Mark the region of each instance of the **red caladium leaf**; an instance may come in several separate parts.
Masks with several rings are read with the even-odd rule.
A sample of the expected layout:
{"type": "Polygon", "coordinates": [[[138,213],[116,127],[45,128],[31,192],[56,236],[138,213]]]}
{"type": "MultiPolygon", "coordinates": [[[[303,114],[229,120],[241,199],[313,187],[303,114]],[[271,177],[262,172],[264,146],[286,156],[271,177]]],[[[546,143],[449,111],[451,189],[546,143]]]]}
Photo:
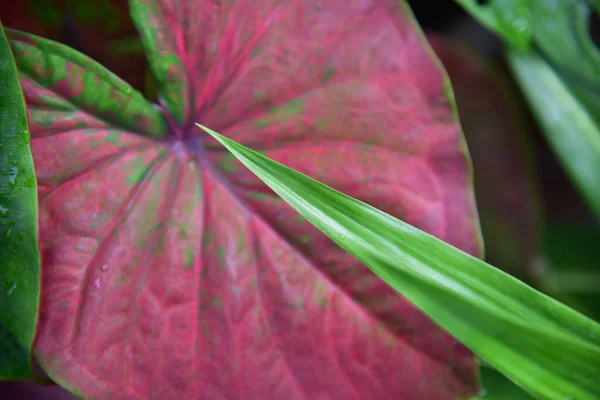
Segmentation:
{"type": "Polygon", "coordinates": [[[88,398],[152,398],[261,399],[270,398],[451,399],[468,397],[477,391],[477,366],[472,354],[369,271],[305,221],[192,123],[201,122],[290,166],[434,234],[472,254],[479,254],[478,221],[474,210],[465,145],[445,91],[446,80],[406,7],[394,1],[196,1],[131,1],[132,10],[163,100],[162,116],[136,92],[90,60],[55,43],[14,32],[11,36],[31,117],[32,145],[39,183],[43,276],[41,313],[35,350],[40,363],[55,381],[88,398]]]}

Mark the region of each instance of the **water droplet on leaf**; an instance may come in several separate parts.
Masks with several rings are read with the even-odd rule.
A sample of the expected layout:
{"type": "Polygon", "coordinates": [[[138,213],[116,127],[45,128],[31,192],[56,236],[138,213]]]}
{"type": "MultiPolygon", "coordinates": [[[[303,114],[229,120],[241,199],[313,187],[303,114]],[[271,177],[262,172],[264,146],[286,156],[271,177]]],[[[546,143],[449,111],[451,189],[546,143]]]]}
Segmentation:
{"type": "Polygon", "coordinates": [[[105,264],[101,266],[101,271],[106,272],[108,270],[108,266],[109,265],[105,264]]]}
{"type": "Polygon", "coordinates": [[[29,133],[27,129],[24,129],[23,132],[23,137],[25,141],[26,144],[30,144],[30,137],[29,133]]]}
{"type": "Polygon", "coordinates": [[[9,295],[10,296],[14,290],[15,290],[17,286],[15,282],[10,289],[9,287],[9,291],[8,289],[7,295],[9,295]]]}
{"type": "Polygon", "coordinates": [[[9,174],[8,181],[10,186],[15,186],[18,173],[18,168],[16,167],[11,167],[10,172],[10,176],[9,174]]]}

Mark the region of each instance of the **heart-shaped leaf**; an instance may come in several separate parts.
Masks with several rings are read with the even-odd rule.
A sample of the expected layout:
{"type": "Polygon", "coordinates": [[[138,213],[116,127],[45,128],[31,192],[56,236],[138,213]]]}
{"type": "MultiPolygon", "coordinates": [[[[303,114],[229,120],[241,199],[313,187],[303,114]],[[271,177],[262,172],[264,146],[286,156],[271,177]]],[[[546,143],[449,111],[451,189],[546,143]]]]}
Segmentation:
{"type": "Polygon", "coordinates": [[[479,254],[478,222],[474,210],[464,143],[445,90],[446,80],[406,7],[394,1],[264,1],[132,1],[132,10],[159,86],[164,118],[134,90],[87,58],[58,44],[16,32],[10,33],[31,115],[33,153],[38,173],[44,284],[36,356],[49,375],[62,385],[89,398],[370,398],[464,398],[477,392],[477,367],[472,355],[402,297],[297,214],[210,137],[193,125],[197,120],[212,125],[229,136],[405,220],[473,254],[479,254]]]}
{"type": "Polygon", "coordinates": [[[29,133],[25,105],[19,82],[15,62],[3,28],[0,23],[0,216],[0,380],[19,380],[32,378],[31,359],[31,351],[37,319],[40,284],[40,260],[38,247],[36,185],[32,156],[29,146],[29,133]]]}

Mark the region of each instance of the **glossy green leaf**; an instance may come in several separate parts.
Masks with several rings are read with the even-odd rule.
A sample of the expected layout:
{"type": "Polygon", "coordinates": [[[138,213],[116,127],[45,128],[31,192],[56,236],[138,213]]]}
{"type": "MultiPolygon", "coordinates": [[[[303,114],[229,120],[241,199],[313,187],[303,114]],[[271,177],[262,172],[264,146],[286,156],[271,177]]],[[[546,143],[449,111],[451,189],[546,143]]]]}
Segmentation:
{"type": "Polygon", "coordinates": [[[533,51],[525,53],[509,49],[507,55],[509,63],[526,96],[533,111],[542,127],[547,140],[561,161],[565,169],[575,183],[596,216],[600,221],[600,130],[589,111],[571,91],[559,74],[540,55],[533,51]]]}
{"type": "Polygon", "coordinates": [[[530,393],[541,398],[556,399],[596,399],[600,394],[600,326],[590,319],[529,287],[516,279],[428,234],[368,205],[334,190],[302,174],[273,161],[206,128],[201,127],[226,147],[242,162],[303,216],[411,301],[450,333],[492,366],[530,393]]]}
{"type": "Polygon", "coordinates": [[[0,221],[0,379],[13,380],[27,379],[32,377],[31,361],[31,350],[37,319],[40,282],[40,260],[38,246],[37,219],[37,190],[32,157],[29,145],[29,133],[25,105],[12,53],[1,25],[0,26],[0,221]]]}
{"type": "Polygon", "coordinates": [[[461,6],[482,24],[512,44],[522,49],[528,46],[533,30],[532,19],[532,3],[536,0],[456,0],[461,6]]]}
{"type": "Polygon", "coordinates": [[[577,98],[582,105],[587,108],[596,125],[600,125],[600,51],[591,36],[590,29],[592,13],[600,11],[600,0],[534,0],[533,19],[533,42],[541,57],[548,61],[549,65],[553,67],[573,96],[577,98]]]}
{"type": "Polygon", "coordinates": [[[600,1],[596,0],[456,0],[464,9],[485,26],[509,43],[523,49],[533,42],[538,46],[545,55],[563,67],[578,71],[584,75],[597,78],[600,71],[600,53],[596,47],[590,35],[589,29],[591,13],[595,11],[600,11],[600,1]]]}

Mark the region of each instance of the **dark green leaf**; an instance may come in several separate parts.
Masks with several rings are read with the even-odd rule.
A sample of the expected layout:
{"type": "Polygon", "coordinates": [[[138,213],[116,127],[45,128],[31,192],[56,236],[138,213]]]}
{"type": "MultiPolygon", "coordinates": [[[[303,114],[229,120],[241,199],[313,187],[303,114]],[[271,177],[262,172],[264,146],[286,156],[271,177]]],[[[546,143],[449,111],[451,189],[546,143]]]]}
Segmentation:
{"type": "Polygon", "coordinates": [[[533,398],[501,374],[489,366],[481,366],[481,379],[485,388],[484,392],[485,393],[471,400],[530,400],[533,398]]]}
{"type": "Polygon", "coordinates": [[[242,162],[303,216],[367,266],[488,363],[534,396],[551,399],[597,399],[600,394],[600,325],[558,302],[538,292],[514,278],[428,234],[368,205],[334,190],[302,174],[273,161],[206,128],[202,127],[226,147],[242,162]]]}
{"type": "Polygon", "coordinates": [[[0,24],[0,219],[0,380],[19,380],[32,378],[31,359],[31,348],[35,332],[37,318],[40,282],[40,260],[38,246],[37,221],[37,196],[33,162],[29,144],[29,133],[24,102],[12,53],[3,30],[0,24]]]}
{"type": "Polygon", "coordinates": [[[578,224],[558,225],[553,224],[544,229],[543,255],[539,257],[535,268],[538,275],[538,280],[542,286],[559,299],[568,298],[573,307],[600,322],[600,271],[597,266],[600,259],[600,250],[597,245],[600,241],[600,229],[596,226],[582,226],[578,224]]]}
{"type": "Polygon", "coordinates": [[[560,75],[535,51],[525,53],[509,49],[507,54],[509,63],[543,129],[546,138],[556,154],[584,197],[591,209],[600,221],[600,131],[590,112],[573,93],[560,75]]]}

